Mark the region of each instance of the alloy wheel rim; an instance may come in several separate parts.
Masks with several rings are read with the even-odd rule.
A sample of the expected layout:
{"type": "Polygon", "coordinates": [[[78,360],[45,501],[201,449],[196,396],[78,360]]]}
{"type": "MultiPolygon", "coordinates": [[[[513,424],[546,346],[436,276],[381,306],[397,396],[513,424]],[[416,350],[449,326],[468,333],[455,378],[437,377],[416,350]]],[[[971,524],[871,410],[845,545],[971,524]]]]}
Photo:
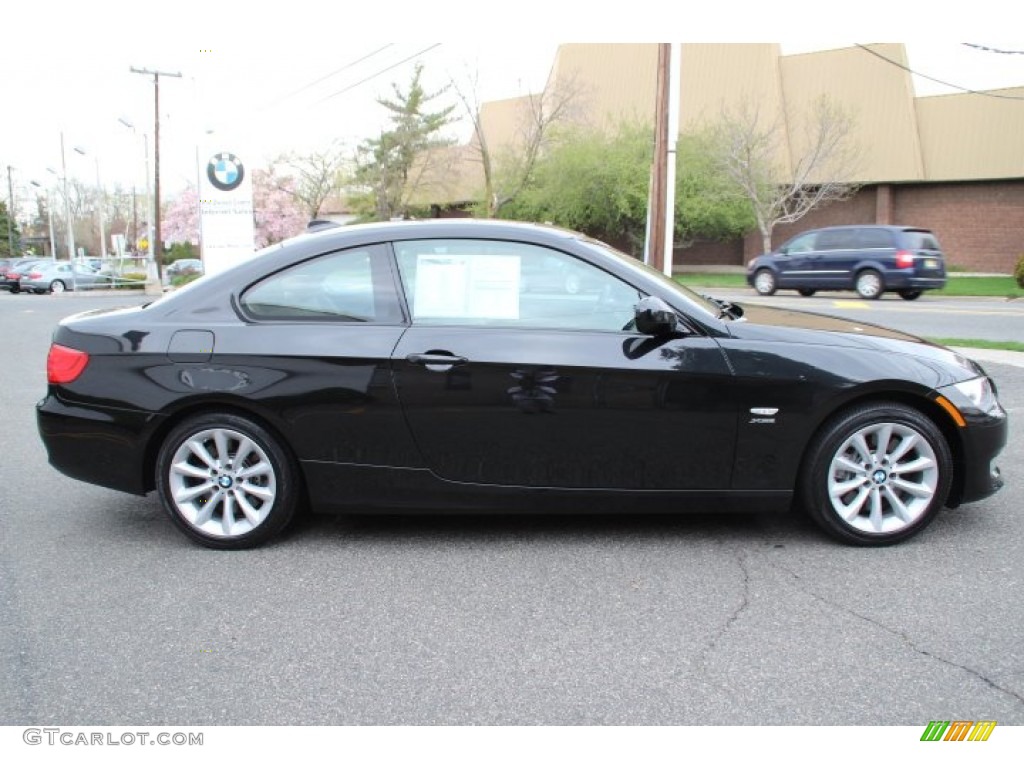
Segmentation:
{"type": "Polygon", "coordinates": [[[869,534],[894,533],[913,525],[926,513],[935,498],[939,483],[938,461],[932,445],[919,431],[907,425],[887,422],[864,427],[846,439],[834,454],[829,467],[827,483],[829,501],[835,514],[849,526],[869,534]]]}
{"type": "Polygon", "coordinates": [[[874,275],[863,275],[859,280],[859,285],[861,293],[866,296],[872,297],[878,294],[881,287],[879,278],[874,275]]]}
{"type": "Polygon", "coordinates": [[[215,428],[197,432],[181,442],[172,459],[168,473],[171,500],[180,515],[190,526],[207,535],[222,538],[234,538],[250,532],[264,522],[273,507],[277,491],[276,474],[267,453],[253,440],[242,432],[224,428],[215,428]]]}
{"type": "Polygon", "coordinates": [[[757,290],[761,293],[765,293],[770,292],[773,286],[774,282],[770,275],[762,272],[763,273],[758,274],[755,281],[757,290]]]}

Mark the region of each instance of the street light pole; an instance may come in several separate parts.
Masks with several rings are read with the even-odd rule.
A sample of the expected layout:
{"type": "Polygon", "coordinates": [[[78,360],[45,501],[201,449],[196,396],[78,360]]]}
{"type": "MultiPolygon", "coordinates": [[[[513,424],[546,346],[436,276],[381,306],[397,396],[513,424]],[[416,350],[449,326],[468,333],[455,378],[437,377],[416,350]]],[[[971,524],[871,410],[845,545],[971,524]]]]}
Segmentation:
{"type": "Polygon", "coordinates": [[[9,255],[11,258],[15,257],[14,239],[13,232],[13,222],[15,217],[13,191],[12,178],[12,166],[7,164],[8,190],[9,194],[8,217],[7,227],[8,231],[9,251],[9,255]]]}
{"type": "MultiPolygon", "coordinates": [[[[97,192],[99,197],[98,209],[99,231],[101,256],[105,261],[108,255],[106,246],[104,220],[105,194],[102,186],[99,165],[98,156],[94,156],[96,175],[97,192]]],[[[80,146],[73,146],[74,151],[83,156],[87,156],[87,150],[80,146]]]]}
{"type": "Polygon", "coordinates": [[[67,176],[66,161],[64,137],[63,130],[60,134],[61,146],[61,163],[64,203],[67,226],[67,240],[69,260],[73,266],[75,258],[74,225],[71,215],[71,211],[67,185],[67,176]]]}
{"type": "MultiPolygon", "coordinates": [[[[146,234],[148,263],[152,264],[154,260],[153,231],[153,214],[151,204],[148,141],[148,134],[142,133],[144,153],[145,179],[145,190],[146,234]]],[[[123,125],[131,129],[133,133],[138,136],[134,123],[121,116],[118,121],[123,125]]],[[[136,229],[136,245],[138,239],[136,229]]]]}
{"type": "MultiPolygon", "coordinates": [[[[50,256],[56,259],[56,243],[54,233],[52,205],[52,201],[50,191],[51,190],[47,189],[46,197],[50,245],[50,256]]],[[[37,188],[42,188],[42,185],[33,179],[30,183],[37,188]]],[[[38,192],[37,194],[37,208],[38,206],[38,192]]]]}

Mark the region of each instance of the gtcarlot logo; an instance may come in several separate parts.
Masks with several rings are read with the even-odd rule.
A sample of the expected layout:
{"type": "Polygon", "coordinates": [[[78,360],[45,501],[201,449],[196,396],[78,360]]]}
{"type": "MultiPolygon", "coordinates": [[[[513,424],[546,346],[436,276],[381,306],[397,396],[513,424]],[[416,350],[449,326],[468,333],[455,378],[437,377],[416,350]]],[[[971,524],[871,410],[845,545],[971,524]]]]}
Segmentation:
{"type": "Polygon", "coordinates": [[[128,731],[114,733],[110,731],[102,732],[77,731],[58,728],[27,728],[23,733],[22,738],[27,745],[100,746],[203,746],[203,733],[128,731]]]}

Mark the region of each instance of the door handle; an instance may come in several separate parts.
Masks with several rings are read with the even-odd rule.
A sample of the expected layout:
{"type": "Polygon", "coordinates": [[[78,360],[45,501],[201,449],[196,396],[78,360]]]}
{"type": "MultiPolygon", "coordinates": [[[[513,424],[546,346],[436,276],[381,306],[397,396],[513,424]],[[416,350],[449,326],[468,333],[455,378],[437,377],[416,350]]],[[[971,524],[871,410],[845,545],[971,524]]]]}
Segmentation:
{"type": "Polygon", "coordinates": [[[453,355],[449,353],[434,352],[408,354],[406,357],[407,362],[425,366],[428,370],[437,371],[445,371],[450,369],[455,366],[464,364],[468,362],[468,358],[453,355]]]}

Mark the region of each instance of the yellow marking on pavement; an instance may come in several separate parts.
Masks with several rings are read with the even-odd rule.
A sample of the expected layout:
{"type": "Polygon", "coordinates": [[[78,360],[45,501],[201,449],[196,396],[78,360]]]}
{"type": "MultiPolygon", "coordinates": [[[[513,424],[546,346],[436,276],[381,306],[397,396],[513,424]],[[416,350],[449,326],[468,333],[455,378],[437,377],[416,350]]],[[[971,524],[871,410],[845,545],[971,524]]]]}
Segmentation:
{"type": "Polygon", "coordinates": [[[835,300],[832,304],[837,308],[850,308],[867,309],[870,305],[863,301],[835,300]]]}

